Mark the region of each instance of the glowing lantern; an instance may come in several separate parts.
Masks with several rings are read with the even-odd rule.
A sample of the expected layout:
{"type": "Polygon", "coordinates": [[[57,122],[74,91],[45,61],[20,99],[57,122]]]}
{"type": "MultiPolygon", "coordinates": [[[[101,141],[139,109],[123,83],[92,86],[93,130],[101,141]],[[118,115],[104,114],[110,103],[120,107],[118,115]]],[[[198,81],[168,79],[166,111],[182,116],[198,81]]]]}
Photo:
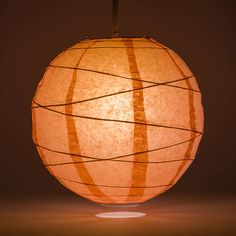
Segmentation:
{"type": "Polygon", "coordinates": [[[90,200],[101,203],[124,204],[142,202],[152,198],[162,193],[175,184],[193,161],[203,132],[203,111],[201,103],[201,95],[194,76],[183,61],[170,49],[150,38],[111,38],[107,39],[84,40],[61,53],[47,68],[43,78],[38,87],[32,103],[33,129],[33,138],[43,162],[50,172],[66,187],[77,194],[90,200]]]}

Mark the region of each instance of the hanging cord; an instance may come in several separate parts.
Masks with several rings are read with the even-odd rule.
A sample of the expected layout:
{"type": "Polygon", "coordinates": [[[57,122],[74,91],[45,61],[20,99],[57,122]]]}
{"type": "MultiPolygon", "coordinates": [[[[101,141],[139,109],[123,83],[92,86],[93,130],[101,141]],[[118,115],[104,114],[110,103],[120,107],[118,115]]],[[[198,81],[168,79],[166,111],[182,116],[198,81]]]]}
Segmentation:
{"type": "Polygon", "coordinates": [[[119,37],[120,35],[120,33],[118,31],[118,14],[119,0],[113,0],[112,9],[112,37],[119,37]]]}

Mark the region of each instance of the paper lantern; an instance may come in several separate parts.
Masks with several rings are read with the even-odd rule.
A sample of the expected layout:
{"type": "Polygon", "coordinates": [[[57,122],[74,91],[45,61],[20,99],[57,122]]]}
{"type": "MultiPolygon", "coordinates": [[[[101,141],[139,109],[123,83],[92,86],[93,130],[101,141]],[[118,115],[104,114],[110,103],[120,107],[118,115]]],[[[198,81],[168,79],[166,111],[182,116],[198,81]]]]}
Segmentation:
{"type": "Polygon", "coordinates": [[[201,94],[194,76],[178,55],[172,50],[150,38],[110,38],[104,39],[84,40],[62,52],[47,68],[42,80],[39,84],[32,103],[33,131],[33,139],[44,164],[50,172],[54,176],[66,187],[77,194],[94,202],[112,204],[125,204],[142,202],[152,198],[164,192],[175,184],[193,161],[203,132],[203,111],[201,103],[201,94]]]}

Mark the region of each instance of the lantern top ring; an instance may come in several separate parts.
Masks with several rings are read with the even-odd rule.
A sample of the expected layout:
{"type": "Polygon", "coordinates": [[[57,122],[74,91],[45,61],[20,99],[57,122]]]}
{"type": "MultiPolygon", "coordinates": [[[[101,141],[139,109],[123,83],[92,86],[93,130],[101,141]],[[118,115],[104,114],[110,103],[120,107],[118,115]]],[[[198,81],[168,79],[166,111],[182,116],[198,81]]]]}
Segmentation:
{"type": "Polygon", "coordinates": [[[85,38],[80,41],[90,40],[94,40],[105,39],[120,38],[124,39],[125,38],[145,38],[149,39],[147,38],[153,38],[148,34],[144,34],[139,36],[135,35],[137,36],[127,36],[123,35],[119,32],[115,32],[111,37],[103,37],[99,38],[101,37],[96,38],[96,37],[94,38],[87,35],[86,36],[85,38]]]}

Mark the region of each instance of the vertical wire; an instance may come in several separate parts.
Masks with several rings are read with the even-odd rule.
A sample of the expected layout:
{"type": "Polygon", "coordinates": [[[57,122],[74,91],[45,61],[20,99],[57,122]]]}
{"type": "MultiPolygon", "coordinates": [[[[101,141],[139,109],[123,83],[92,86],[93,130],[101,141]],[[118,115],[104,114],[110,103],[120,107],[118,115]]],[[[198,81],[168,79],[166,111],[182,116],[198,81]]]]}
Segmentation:
{"type": "Polygon", "coordinates": [[[113,0],[112,9],[112,35],[116,34],[117,32],[118,34],[118,14],[119,0],[113,0]]]}

